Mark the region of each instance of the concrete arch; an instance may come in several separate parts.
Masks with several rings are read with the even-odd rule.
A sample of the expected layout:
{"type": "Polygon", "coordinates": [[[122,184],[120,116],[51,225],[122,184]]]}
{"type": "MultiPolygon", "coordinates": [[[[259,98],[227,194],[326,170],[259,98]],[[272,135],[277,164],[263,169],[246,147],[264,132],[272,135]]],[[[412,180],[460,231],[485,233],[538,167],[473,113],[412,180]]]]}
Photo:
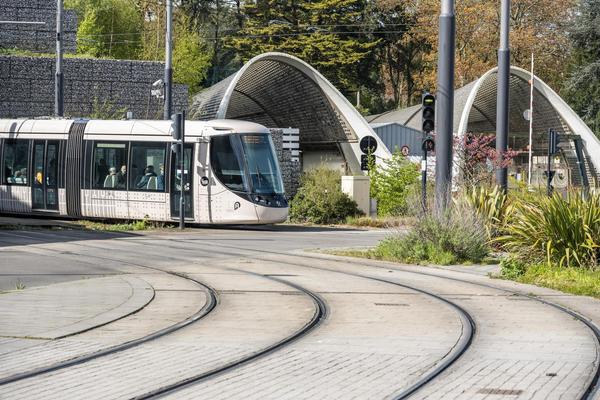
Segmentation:
{"type": "MultiPolygon", "coordinates": [[[[591,130],[560,96],[543,81],[534,74],[534,89],[536,93],[543,96],[543,99],[547,100],[571,133],[581,137],[591,161],[597,171],[600,171],[600,141],[591,130]]],[[[462,111],[456,134],[461,137],[467,132],[471,113],[475,107],[475,101],[482,88],[498,71],[497,67],[488,71],[477,80],[469,93],[462,111]]],[[[511,66],[510,71],[511,77],[517,77],[528,83],[531,77],[530,72],[515,66],[511,66]]],[[[495,116],[495,109],[493,113],[495,116]]]]}
{"type": "Polygon", "coordinates": [[[300,145],[302,149],[325,147],[336,148],[342,153],[351,172],[356,173],[360,172],[360,154],[359,141],[366,136],[373,136],[379,142],[375,155],[378,160],[388,159],[391,154],[372,129],[365,119],[343,95],[322,75],[307,63],[296,57],[283,53],[271,52],[262,54],[251,59],[236,73],[194,97],[189,115],[193,119],[206,119],[221,118],[250,120],[271,127],[287,128],[291,127],[300,129],[300,145]]]}

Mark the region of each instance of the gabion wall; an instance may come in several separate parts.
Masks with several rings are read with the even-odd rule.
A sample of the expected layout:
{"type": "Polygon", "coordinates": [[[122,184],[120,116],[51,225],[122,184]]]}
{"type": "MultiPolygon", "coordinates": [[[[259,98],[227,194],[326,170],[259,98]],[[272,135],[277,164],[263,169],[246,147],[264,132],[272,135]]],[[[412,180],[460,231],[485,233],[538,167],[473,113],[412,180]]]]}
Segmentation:
{"type": "MultiPolygon", "coordinates": [[[[162,119],[163,102],[150,94],[152,83],[164,77],[164,64],[157,62],[67,58],[63,61],[65,82],[64,94],[65,98],[65,115],[74,117],[89,116],[92,112],[101,110],[105,113],[115,112],[114,118],[120,118],[123,110],[133,111],[133,117],[137,119],[162,119]]],[[[0,118],[7,118],[49,116],[54,113],[54,84],[55,62],[54,58],[34,57],[0,56],[0,80],[2,84],[0,92],[0,118]]],[[[187,108],[187,87],[183,85],[175,85],[173,91],[175,112],[187,108]]]]}
{"type": "Polygon", "coordinates": [[[270,129],[276,151],[282,174],[286,196],[289,198],[293,197],[296,193],[298,189],[301,172],[301,163],[298,161],[292,161],[292,157],[291,150],[283,149],[283,129],[272,128],[274,129],[270,129]]]}
{"type": "MultiPolygon", "coordinates": [[[[14,48],[39,52],[50,53],[55,53],[56,23],[56,1],[50,0],[1,0],[0,5],[0,21],[13,21],[44,22],[44,25],[2,24],[0,28],[0,48],[14,48]]],[[[76,46],[77,16],[73,10],[63,10],[63,47],[65,52],[75,52],[76,46]]]]}

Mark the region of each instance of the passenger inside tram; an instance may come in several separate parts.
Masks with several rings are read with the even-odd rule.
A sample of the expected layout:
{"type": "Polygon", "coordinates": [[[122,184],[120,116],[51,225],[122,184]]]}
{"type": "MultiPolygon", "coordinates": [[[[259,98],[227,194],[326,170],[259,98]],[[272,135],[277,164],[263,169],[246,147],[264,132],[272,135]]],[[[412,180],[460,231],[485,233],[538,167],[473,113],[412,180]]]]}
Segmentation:
{"type": "Polygon", "coordinates": [[[118,182],[118,178],[116,168],[114,167],[110,167],[109,169],[109,173],[106,177],[104,181],[103,187],[106,188],[115,188],[118,182]]]}
{"type": "Polygon", "coordinates": [[[126,186],[127,173],[127,169],[126,165],[122,165],[119,172],[117,174],[117,188],[125,188],[126,186]]]}
{"type": "Polygon", "coordinates": [[[144,170],[144,174],[141,178],[136,185],[137,188],[142,189],[147,189],[156,190],[158,185],[157,184],[157,175],[154,171],[154,167],[152,165],[148,165],[144,170]]]}

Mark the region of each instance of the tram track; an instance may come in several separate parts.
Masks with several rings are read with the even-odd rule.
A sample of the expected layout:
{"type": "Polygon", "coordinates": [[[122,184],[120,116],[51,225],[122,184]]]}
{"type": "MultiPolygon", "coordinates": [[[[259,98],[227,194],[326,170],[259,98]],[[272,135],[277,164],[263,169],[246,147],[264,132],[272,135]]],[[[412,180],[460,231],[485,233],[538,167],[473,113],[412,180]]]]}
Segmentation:
{"type": "MultiPolygon", "coordinates": [[[[596,341],[596,354],[595,371],[590,380],[580,400],[595,400],[600,393],[600,328],[588,318],[581,314],[557,303],[541,298],[537,296],[492,285],[458,278],[444,276],[438,274],[386,265],[387,266],[378,265],[367,261],[341,260],[331,257],[322,257],[311,254],[298,254],[265,250],[258,253],[266,253],[275,255],[296,257],[301,258],[308,258],[323,261],[332,261],[338,263],[348,263],[359,266],[369,266],[374,268],[391,270],[453,281],[500,291],[532,300],[553,308],[572,317],[581,323],[589,329],[593,335],[596,341]]],[[[398,400],[407,398],[437,376],[441,374],[446,367],[424,382],[413,389],[409,394],[394,398],[398,400]]],[[[257,252],[256,250],[237,246],[227,245],[219,243],[219,246],[236,250],[249,251],[257,252]]],[[[269,259],[254,257],[252,258],[256,260],[270,261],[269,259]]],[[[320,268],[312,266],[305,266],[311,268],[320,268]]]]}
{"type": "MultiPolygon", "coordinates": [[[[440,274],[395,266],[383,265],[365,260],[340,259],[329,256],[321,256],[313,254],[296,254],[288,252],[263,250],[258,250],[244,247],[206,241],[198,242],[193,240],[179,239],[152,238],[153,241],[171,241],[170,247],[190,250],[190,247],[180,247],[175,243],[190,243],[195,245],[220,247],[233,250],[249,252],[253,254],[219,251],[220,254],[236,257],[244,257],[258,261],[274,262],[308,268],[326,270],[337,273],[342,273],[368,279],[373,279],[394,284],[403,285],[386,279],[366,275],[350,273],[333,269],[318,267],[301,263],[276,261],[268,258],[256,256],[256,253],[276,255],[333,262],[340,264],[350,264],[362,267],[366,266],[379,269],[383,269],[453,281],[486,288],[530,299],[555,309],[570,316],[586,326],[593,334],[596,340],[596,356],[595,371],[588,384],[583,395],[578,398],[582,400],[592,400],[598,393],[598,381],[600,373],[598,366],[598,349],[600,341],[600,331],[594,323],[584,316],[573,310],[561,305],[537,296],[493,285],[460,278],[445,276],[440,274]]],[[[438,376],[461,356],[459,355],[445,367],[422,376],[420,380],[393,398],[398,399],[408,398],[438,376]]],[[[183,382],[178,386],[171,389],[173,391],[208,378],[207,376],[192,382],[183,382]]],[[[138,398],[150,398],[171,392],[155,393],[149,393],[138,398]]],[[[131,240],[137,244],[150,245],[149,243],[143,243],[146,239],[131,240]]],[[[187,259],[178,259],[182,261],[190,261],[187,259]]],[[[88,246],[94,248],[98,247],[88,246]]]]}
{"type": "MultiPolygon", "coordinates": [[[[457,342],[443,358],[436,365],[399,393],[392,398],[396,400],[406,399],[434,379],[457,361],[460,357],[466,353],[472,342],[476,331],[476,325],[472,316],[463,308],[454,302],[442,296],[413,286],[382,278],[331,269],[286,261],[287,262],[277,262],[284,265],[290,265],[335,273],[378,282],[404,288],[432,298],[448,306],[455,311],[460,319],[462,330],[457,342]]],[[[134,399],[144,399],[155,398],[216,376],[273,352],[297,339],[289,338],[278,344],[270,346],[263,351],[245,360],[230,363],[212,370],[208,371],[136,397],[134,399]]],[[[301,287],[295,288],[301,290],[313,298],[318,308],[320,297],[301,287]]],[[[165,259],[189,262],[189,259],[169,256],[165,259]]],[[[221,254],[230,255],[235,257],[246,256],[238,253],[226,253],[220,250],[221,254]]],[[[77,245],[97,249],[99,248],[88,244],[72,243],[77,245]]],[[[221,246],[238,250],[252,250],[231,246],[221,246]]],[[[269,277],[286,284],[292,284],[279,278],[269,277]]],[[[264,251],[265,253],[287,255],[291,254],[264,251]]],[[[247,271],[239,270],[244,272],[263,276],[262,274],[258,274],[247,271]]],[[[188,248],[174,246],[183,250],[188,248]]],[[[136,241],[136,244],[147,244],[136,241]]],[[[267,259],[258,259],[266,261],[273,262],[267,259]]]]}
{"type": "MultiPolygon", "coordinates": [[[[328,307],[325,301],[316,293],[301,286],[277,277],[234,268],[226,268],[230,271],[256,276],[275,281],[290,287],[308,296],[313,302],[315,310],[311,319],[298,330],[279,341],[246,356],[224,364],[218,367],[156,389],[132,398],[134,399],[146,399],[164,395],[187,386],[221,374],[249,363],[283,348],[298,340],[319,326],[328,314],[328,307]]],[[[198,313],[182,322],[138,339],[48,366],[0,379],[0,386],[63,369],[87,362],[101,357],[115,354],[165,336],[193,323],[207,315],[216,307],[218,299],[216,290],[207,285],[184,274],[123,260],[80,253],[69,252],[69,254],[116,262],[166,273],[188,279],[207,288],[211,294],[210,299],[198,313]]],[[[65,252],[42,247],[37,247],[43,250],[65,255],[65,252]]],[[[85,244],[75,243],[76,245],[96,249],[96,247],[85,244]]],[[[179,261],[188,261],[172,257],[166,258],[179,261]]]]}

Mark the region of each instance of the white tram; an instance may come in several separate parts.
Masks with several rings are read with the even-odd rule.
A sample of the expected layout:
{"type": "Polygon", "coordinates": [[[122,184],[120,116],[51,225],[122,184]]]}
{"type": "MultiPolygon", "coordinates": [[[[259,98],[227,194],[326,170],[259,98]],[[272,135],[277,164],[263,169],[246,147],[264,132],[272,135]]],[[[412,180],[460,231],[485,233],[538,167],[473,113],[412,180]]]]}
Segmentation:
{"type": "Polygon", "coordinates": [[[55,120],[0,120],[0,212],[10,214],[39,214],[79,218],[133,219],[146,218],[157,221],[179,220],[182,175],[186,222],[202,224],[268,224],[287,220],[288,210],[281,175],[271,136],[266,127],[253,123],[233,120],[185,121],[184,169],[180,168],[179,155],[171,152],[171,121],[122,120],[55,120]]]}

